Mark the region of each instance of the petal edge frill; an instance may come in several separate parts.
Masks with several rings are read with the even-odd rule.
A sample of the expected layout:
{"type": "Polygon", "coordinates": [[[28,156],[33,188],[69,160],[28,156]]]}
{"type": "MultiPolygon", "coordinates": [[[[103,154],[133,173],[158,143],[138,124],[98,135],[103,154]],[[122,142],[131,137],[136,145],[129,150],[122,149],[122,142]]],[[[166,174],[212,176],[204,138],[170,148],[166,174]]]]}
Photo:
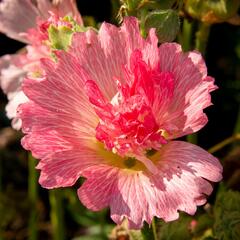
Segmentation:
{"type": "Polygon", "coordinates": [[[207,69],[201,54],[196,51],[187,53],[183,53],[180,45],[175,43],[164,43],[159,48],[160,69],[164,72],[170,72],[173,74],[174,82],[174,93],[171,102],[156,116],[161,127],[169,133],[168,139],[172,139],[196,132],[202,128],[206,124],[208,120],[206,115],[203,111],[203,109],[211,105],[211,99],[210,92],[217,88],[214,84],[214,79],[208,76],[207,75],[207,69]]]}
{"type": "Polygon", "coordinates": [[[147,39],[142,38],[139,31],[139,25],[137,19],[133,17],[126,17],[121,27],[119,28],[111,24],[103,23],[100,28],[98,34],[94,30],[89,30],[84,33],[78,33],[74,34],[69,52],[78,60],[79,64],[83,66],[89,74],[90,78],[95,81],[109,101],[113,98],[117,92],[117,80],[123,84],[126,80],[123,71],[126,65],[130,66],[130,56],[134,50],[138,49],[142,52],[144,60],[145,61],[150,63],[152,67],[156,67],[158,60],[158,53],[157,38],[153,30],[151,30],[147,39]]]}
{"type": "Polygon", "coordinates": [[[179,215],[178,211],[184,211],[192,215],[196,212],[197,206],[206,203],[206,196],[212,192],[212,185],[206,180],[215,181],[219,181],[221,177],[222,168],[218,161],[210,154],[198,147],[188,143],[183,142],[173,141],[163,147],[157,156],[159,157],[157,165],[159,172],[156,176],[148,172],[128,170],[106,165],[91,166],[83,171],[83,176],[87,178],[83,185],[78,189],[78,196],[85,206],[96,211],[108,206],[110,206],[111,214],[112,219],[118,224],[122,222],[125,216],[128,220],[130,228],[141,229],[144,220],[150,224],[154,216],[162,218],[166,221],[171,221],[177,219],[179,215]],[[203,166],[204,165],[208,173],[204,173],[203,166]],[[213,173],[209,173],[210,168],[213,173]]]}

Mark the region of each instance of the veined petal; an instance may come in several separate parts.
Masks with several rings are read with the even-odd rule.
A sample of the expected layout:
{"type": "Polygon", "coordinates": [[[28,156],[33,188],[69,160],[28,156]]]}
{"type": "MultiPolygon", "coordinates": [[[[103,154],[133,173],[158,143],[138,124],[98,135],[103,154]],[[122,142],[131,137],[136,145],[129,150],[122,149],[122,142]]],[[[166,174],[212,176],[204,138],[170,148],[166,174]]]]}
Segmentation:
{"type": "Polygon", "coordinates": [[[171,221],[177,219],[179,215],[178,210],[184,211],[191,215],[196,212],[196,206],[206,203],[206,196],[212,192],[212,186],[207,180],[215,182],[221,179],[222,168],[218,160],[201,148],[187,142],[173,141],[161,147],[163,148],[153,157],[159,171],[156,175],[145,171],[137,171],[105,165],[93,166],[83,171],[83,175],[87,179],[77,192],[81,201],[89,208],[96,211],[108,206],[110,206],[112,219],[119,224],[123,221],[124,217],[128,218],[129,227],[138,229],[142,227],[143,221],[147,221],[150,224],[154,215],[167,221],[171,221]]]}
{"type": "Polygon", "coordinates": [[[24,94],[20,89],[20,86],[25,75],[26,75],[26,71],[23,69],[18,67],[13,63],[18,62],[18,61],[21,55],[22,54],[15,54],[11,55],[4,55],[4,56],[0,58],[0,86],[5,94],[7,95],[9,101],[7,105],[6,106],[6,111],[8,118],[13,119],[12,122],[12,127],[18,131],[21,127],[21,120],[16,117],[18,105],[27,101],[27,97],[24,94]]]}
{"type": "Polygon", "coordinates": [[[97,119],[94,111],[89,103],[84,91],[84,79],[86,82],[87,76],[83,70],[78,64],[75,59],[68,54],[63,52],[58,52],[59,62],[55,64],[49,60],[42,60],[43,67],[48,77],[39,80],[33,79],[26,79],[23,84],[23,91],[34,103],[22,104],[19,109],[19,115],[23,121],[23,132],[27,134],[23,142],[25,147],[32,150],[36,157],[42,158],[53,152],[51,151],[63,150],[60,146],[64,147],[66,143],[72,142],[82,144],[81,138],[82,139],[90,138],[95,136],[95,129],[97,125],[97,119]],[[50,148],[51,144],[53,144],[54,148],[50,148]],[[69,96],[66,98],[63,96],[69,96]]]}
{"type": "Polygon", "coordinates": [[[98,156],[94,150],[83,146],[77,148],[60,152],[56,152],[48,158],[44,159],[38,164],[37,168],[41,170],[39,181],[42,187],[50,189],[60,187],[64,187],[71,186],[78,180],[81,175],[82,171],[87,168],[94,165],[101,164],[102,159],[98,156]]]}
{"type": "Polygon", "coordinates": [[[27,102],[28,100],[28,99],[25,94],[21,91],[16,91],[13,96],[9,98],[9,101],[5,108],[6,110],[7,117],[10,119],[12,119],[12,123],[11,121],[12,127],[16,130],[20,130],[22,125],[21,121],[17,115],[17,109],[19,105],[27,102]]]}
{"type": "Polygon", "coordinates": [[[20,87],[22,81],[24,76],[26,75],[26,71],[18,67],[14,63],[16,60],[17,57],[18,59],[20,55],[18,54],[14,54],[10,55],[5,55],[0,58],[0,86],[6,95],[7,94],[12,94],[16,92],[17,91],[19,91],[20,87]]]}
{"type": "Polygon", "coordinates": [[[149,63],[154,67],[157,65],[158,60],[157,39],[152,29],[147,40],[143,39],[140,34],[137,18],[130,17],[125,19],[122,27],[118,28],[113,25],[104,22],[100,27],[98,35],[94,30],[90,30],[85,33],[77,33],[73,36],[72,45],[69,52],[78,59],[79,64],[83,66],[90,75],[91,79],[93,79],[104,93],[108,100],[111,100],[117,92],[117,80],[123,84],[126,80],[123,71],[123,67],[130,64],[130,56],[135,49],[142,51],[144,60],[149,63]]]}
{"type": "Polygon", "coordinates": [[[158,163],[162,166],[164,165],[166,168],[171,168],[172,165],[176,167],[175,171],[178,167],[182,168],[183,167],[187,169],[192,169],[192,171],[195,175],[203,178],[213,182],[219,182],[222,178],[222,167],[218,159],[214,157],[214,156],[203,149],[193,144],[187,142],[181,141],[171,141],[163,147],[160,152],[161,158],[161,162],[158,163]]]}
{"type": "Polygon", "coordinates": [[[29,42],[25,34],[28,30],[37,27],[37,20],[47,20],[49,16],[49,11],[53,12],[60,16],[71,15],[81,26],[83,23],[80,13],[78,11],[77,6],[75,0],[54,0],[51,4],[51,1],[47,0],[38,0],[34,3],[33,1],[29,0],[3,0],[0,4],[0,32],[4,33],[11,38],[24,42],[29,42]]]}
{"type": "Polygon", "coordinates": [[[205,203],[207,197],[213,189],[210,183],[221,179],[222,168],[217,159],[202,149],[191,144],[178,141],[168,142],[171,138],[180,136],[199,129],[207,119],[202,112],[203,108],[210,104],[209,92],[215,88],[212,79],[208,77],[202,59],[198,53],[183,54],[178,44],[162,44],[158,52],[156,37],[153,29],[146,41],[140,35],[136,18],[126,18],[122,27],[118,28],[108,24],[103,24],[98,34],[92,30],[75,34],[69,52],[56,51],[56,63],[45,58],[41,61],[45,76],[40,79],[25,79],[22,89],[31,102],[20,105],[19,115],[23,122],[23,131],[26,135],[22,141],[23,146],[41,160],[38,166],[41,171],[40,183],[45,187],[49,188],[72,185],[80,175],[87,179],[78,192],[79,197],[88,208],[95,210],[110,206],[112,219],[117,223],[121,223],[124,218],[128,219],[130,228],[141,228],[144,221],[151,222],[154,216],[170,221],[178,218],[178,210],[194,214],[197,206],[205,203]],[[161,93],[155,92],[155,86],[159,89],[161,93]],[[133,61],[130,56],[139,58],[133,61]]]}
{"type": "Polygon", "coordinates": [[[36,21],[38,14],[37,8],[34,6],[30,0],[21,0],[23,1],[15,0],[3,0],[0,4],[0,32],[4,33],[8,36],[12,38],[23,42],[27,42],[27,39],[19,34],[25,32],[29,29],[35,27],[36,21]]]}
{"type": "Polygon", "coordinates": [[[162,128],[167,130],[169,135],[168,138],[171,139],[183,136],[197,131],[203,127],[208,121],[207,117],[203,111],[203,109],[211,105],[211,101],[210,92],[217,88],[214,84],[214,79],[207,76],[207,69],[201,54],[197,52],[183,53],[180,45],[171,43],[166,43],[161,45],[159,49],[160,67],[161,71],[169,72],[173,75],[174,81],[174,93],[171,102],[157,114],[158,121],[162,128]]]}

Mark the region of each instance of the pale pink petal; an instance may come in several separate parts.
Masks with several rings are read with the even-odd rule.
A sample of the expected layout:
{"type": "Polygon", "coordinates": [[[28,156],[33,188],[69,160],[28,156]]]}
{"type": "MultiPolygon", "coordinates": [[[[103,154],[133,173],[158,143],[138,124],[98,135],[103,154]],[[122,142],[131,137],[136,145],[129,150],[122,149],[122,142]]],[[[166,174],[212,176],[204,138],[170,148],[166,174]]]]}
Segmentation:
{"type": "MultiPolygon", "coordinates": [[[[77,7],[76,0],[53,0],[52,8],[51,11],[57,14],[62,17],[67,16],[65,15],[71,16],[76,20],[79,25],[83,25],[83,21],[81,16],[79,12],[77,7]]],[[[41,0],[38,0],[38,6],[41,12],[43,13],[49,11],[48,9],[47,11],[47,7],[46,3],[44,7],[43,3],[45,2],[41,0]]]]}
{"type": "Polygon", "coordinates": [[[19,33],[23,33],[27,31],[27,30],[36,26],[36,17],[38,16],[38,12],[36,7],[32,4],[31,0],[4,0],[0,2],[0,32],[4,33],[9,37],[23,42],[27,42],[26,38],[19,33]]]}
{"type": "Polygon", "coordinates": [[[59,59],[57,64],[48,59],[42,59],[42,67],[46,73],[46,77],[38,81],[35,79],[26,79],[24,82],[22,87],[25,94],[37,104],[43,108],[58,114],[65,114],[79,121],[74,122],[80,127],[86,128],[85,131],[88,132],[97,125],[97,120],[96,115],[88,100],[84,90],[84,84],[89,78],[88,74],[84,70],[78,63],[74,57],[62,51],[63,52],[55,52],[58,56],[59,59]],[[64,96],[68,96],[67,99],[62,100],[64,96]]]}
{"type": "Polygon", "coordinates": [[[24,76],[26,75],[26,71],[21,68],[17,67],[14,63],[18,57],[20,55],[16,54],[12,54],[14,55],[5,55],[0,58],[0,86],[6,95],[7,94],[12,94],[19,90],[20,86],[24,76]]]}
{"type": "Polygon", "coordinates": [[[3,0],[0,4],[0,32],[5,33],[8,37],[24,42],[28,42],[28,38],[27,38],[25,33],[27,33],[29,29],[36,28],[37,24],[37,20],[47,20],[50,16],[49,11],[53,12],[58,15],[62,17],[69,15],[73,17],[78,23],[78,24],[83,25],[83,22],[80,14],[77,8],[76,1],[74,0],[54,0],[52,4],[50,0],[37,0],[36,2],[29,0],[3,0]]]}
{"type": "Polygon", "coordinates": [[[203,111],[203,109],[211,105],[211,101],[210,92],[216,89],[213,78],[207,76],[207,70],[202,56],[197,52],[183,53],[180,45],[171,43],[166,43],[161,45],[159,49],[160,67],[161,71],[173,73],[174,81],[174,94],[171,103],[169,104],[157,114],[158,121],[162,128],[167,130],[169,135],[169,139],[180,137],[187,134],[190,134],[197,131],[203,127],[208,121],[207,117],[203,111]]]}
{"type": "Polygon", "coordinates": [[[95,128],[97,125],[97,121],[95,113],[90,105],[84,92],[84,82],[88,78],[84,71],[78,64],[75,59],[68,54],[63,52],[56,52],[59,59],[57,64],[47,59],[42,60],[42,65],[47,75],[47,78],[39,79],[25,79],[23,86],[23,90],[32,102],[22,104],[19,108],[19,115],[23,122],[22,130],[26,135],[22,141],[23,147],[31,151],[35,157],[42,159],[40,166],[42,171],[40,181],[44,186],[50,188],[54,187],[71,185],[78,178],[82,168],[96,158],[96,154],[94,150],[89,150],[95,136],[95,128]],[[67,163],[70,165],[65,166],[66,172],[60,168],[67,163]],[[43,163],[48,161],[48,165],[43,163]],[[71,174],[72,178],[68,179],[71,174]]]}
{"type": "Polygon", "coordinates": [[[129,17],[125,19],[122,27],[118,28],[113,25],[107,23],[103,23],[99,30],[98,35],[94,30],[90,30],[85,33],[77,33],[73,36],[72,45],[69,52],[78,59],[79,64],[83,66],[90,75],[91,79],[94,79],[109,101],[117,92],[117,80],[124,83],[126,79],[123,73],[123,68],[126,64],[130,64],[130,56],[135,49],[141,50],[145,61],[150,63],[154,68],[158,61],[157,39],[152,29],[147,41],[140,36],[138,22],[136,18],[129,17]]]}
{"type": "Polygon", "coordinates": [[[218,159],[214,157],[214,156],[203,149],[202,148],[190,143],[181,141],[171,141],[166,145],[164,146],[160,152],[163,160],[158,163],[162,166],[165,165],[166,169],[171,167],[171,166],[175,165],[177,170],[179,163],[181,168],[192,169],[193,173],[197,176],[202,177],[213,182],[219,182],[222,178],[222,167],[218,159]],[[172,163],[164,164],[168,161],[172,163]]]}
{"type": "Polygon", "coordinates": [[[7,116],[9,119],[13,119],[12,122],[12,127],[18,131],[21,127],[21,121],[20,119],[16,117],[17,113],[17,109],[18,105],[27,101],[27,97],[24,94],[20,89],[21,84],[23,79],[26,74],[26,71],[21,68],[17,67],[14,63],[18,61],[20,55],[17,54],[13,55],[6,55],[0,58],[0,86],[5,94],[7,95],[9,101],[7,105],[6,106],[6,112],[7,116]]]}
{"type": "Polygon", "coordinates": [[[73,126],[78,119],[77,119],[72,116],[67,116],[62,113],[57,113],[46,110],[31,102],[20,105],[19,114],[23,122],[22,127],[22,131],[27,134],[22,140],[22,144],[25,149],[31,150],[34,156],[41,159],[37,168],[41,170],[39,182],[43,187],[48,188],[64,187],[73,185],[80,176],[83,169],[93,165],[101,161],[101,157],[97,155],[96,151],[91,146],[93,145],[91,140],[91,128],[89,132],[85,132],[85,137],[83,131],[82,126],[73,126]]]}
{"type": "Polygon", "coordinates": [[[64,187],[71,186],[78,180],[81,175],[83,170],[91,166],[102,163],[100,162],[104,160],[99,157],[94,150],[81,146],[79,146],[74,149],[58,152],[56,152],[48,158],[41,160],[37,167],[37,168],[41,170],[39,181],[42,187],[48,188],[48,189],[60,187],[64,187]]]}
{"type": "Polygon", "coordinates": [[[29,100],[28,99],[25,94],[21,91],[17,92],[16,92],[13,97],[9,98],[9,101],[7,105],[6,106],[6,113],[8,118],[11,119],[12,119],[12,127],[17,130],[20,130],[22,125],[21,118],[20,120],[17,116],[17,109],[20,104],[25,103],[29,100]]]}
{"type": "MultiPolygon", "coordinates": [[[[75,139],[75,141],[95,136],[95,128],[97,125],[97,120],[96,115],[88,100],[88,99],[84,91],[84,84],[88,77],[80,65],[79,66],[76,60],[65,52],[57,53],[59,60],[57,64],[47,59],[42,60],[42,65],[47,77],[37,81],[34,79],[26,79],[23,84],[23,90],[30,100],[35,102],[36,107],[26,106],[21,117],[27,123],[23,125],[23,132],[32,134],[35,129],[41,134],[40,128],[49,129],[50,133],[54,135],[55,131],[59,136],[68,136],[69,139],[75,139]],[[40,111],[44,111],[46,116],[50,116],[48,121],[40,111]],[[34,129],[30,129],[32,125],[34,129]],[[36,121],[33,120],[36,116],[36,121]]],[[[44,132],[42,132],[44,140],[44,132]]]]}
{"type": "Polygon", "coordinates": [[[24,148],[31,150],[34,156],[40,159],[38,167],[41,171],[40,182],[44,187],[51,188],[73,185],[80,175],[87,179],[78,192],[80,200],[89,208],[95,210],[110,206],[112,220],[120,224],[125,216],[128,220],[130,228],[141,228],[144,221],[151,223],[154,216],[170,221],[178,218],[178,211],[184,211],[190,214],[194,214],[198,205],[204,204],[208,195],[212,192],[212,186],[209,181],[217,181],[221,179],[222,167],[216,158],[197,146],[188,143],[165,141],[165,135],[168,139],[198,130],[206,119],[202,111],[210,102],[209,92],[215,89],[212,79],[207,77],[206,68],[200,55],[196,53],[183,54],[178,44],[163,44],[158,51],[156,37],[153,29],[147,41],[140,36],[138,24],[136,18],[126,18],[122,27],[117,28],[104,22],[98,34],[92,30],[74,35],[69,53],[62,51],[55,52],[56,62],[46,59],[41,60],[44,75],[38,79],[24,79],[23,90],[30,101],[19,106],[19,116],[23,123],[22,131],[26,134],[22,141],[24,148]],[[150,157],[149,150],[159,150],[155,154],[150,157]],[[130,165],[126,162],[134,160],[130,165]]]}
{"type": "Polygon", "coordinates": [[[165,145],[160,151],[157,156],[159,157],[157,165],[159,172],[156,176],[146,172],[127,169],[121,169],[113,166],[101,165],[91,167],[83,171],[83,176],[87,178],[85,182],[78,191],[79,198],[87,207],[95,211],[99,210],[110,205],[111,217],[116,223],[120,224],[125,216],[128,219],[129,227],[138,229],[142,227],[143,221],[147,221],[150,224],[154,215],[167,221],[171,221],[177,219],[179,215],[178,210],[186,212],[192,215],[196,212],[196,206],[206,203],[206,196],[212,192],[212,185],[206,180],[215,181],[219,181],[221,178],[222,168],[217,159],[199,147],[185,142],[174,141],[165,145]]]}

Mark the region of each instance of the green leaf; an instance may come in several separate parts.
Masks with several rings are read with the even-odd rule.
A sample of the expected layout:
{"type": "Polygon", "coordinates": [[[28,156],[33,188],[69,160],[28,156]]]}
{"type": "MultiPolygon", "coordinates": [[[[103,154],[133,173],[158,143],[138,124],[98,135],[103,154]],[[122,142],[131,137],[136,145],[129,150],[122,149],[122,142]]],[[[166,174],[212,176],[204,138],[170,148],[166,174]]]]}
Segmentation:
{"type": "Polygon", "coordinates": [[[180,27],[180,23],[178,15],[176,11],[170,9],[168,10],[160,10],[149,13],[146,17],[145,22],[145,27],[147,31],[151,28],[156,28],[156,32],[159,40],[159,42],[163,43],[164,42],[170,42],[174,40],[175,39],[180,27]]]}
{"type": "Polygon", "coordinates": [[[144,240],[153,239],[154,239],[153,232],[151,225],[150,225],[145,222],[144,221],[144,225],[142,229],[141,228],[142,235],[144,240]]]}
{"type": "Polygon", "coordinates": [[[196,226],[193,231],[194,235],[199,236],[205,235],[204,234],[207,230],[212,228],[214,221],[213,217],[209,216],[211,215],[207,213],[203,214],[202,214],[197,218],[197,222],[196,226]]]}
{"type": "Polygon", "coordinates": [[[163,240],[167,240],[186,239],[190,239],[192,238],[189,226],[192,219],[191,217],[183,214],[181,214],[180,218],[176,221],[168,223],[162,222],[161,221],[160,230],[160,239],[163,240]]]}
{"type": "Polygon", "coordinates": [[[130,240],[144,240],[143,236],[140,230],[130,230],[129,232],[130,240]]]}
{"type": "Polygon", "coordinates": [[[214,231],[214,235],[217,239],[222,240],[238,240],[240,235],[240,193],[238,192],[232,191],[230,190],[226,192],[221,192],[218,194],[214,209],[215,222],[213,230],[214,231]]]}

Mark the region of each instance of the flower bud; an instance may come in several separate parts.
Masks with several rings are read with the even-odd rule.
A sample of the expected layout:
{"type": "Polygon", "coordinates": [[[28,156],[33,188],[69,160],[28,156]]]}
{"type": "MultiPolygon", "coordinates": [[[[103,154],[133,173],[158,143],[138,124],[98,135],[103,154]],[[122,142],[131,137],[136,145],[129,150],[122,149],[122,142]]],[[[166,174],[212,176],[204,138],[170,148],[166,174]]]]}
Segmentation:
{"type": "Polygon", "coordinates": [[[240,5],[240,1],[238,0],[225,0],[219,1],[211,0],[205,1],[207,0],[185,0],[185,9],[189,15],[193,17],[207,23],[217,23],[226,21],[236,15],[239,7],[240,5]]]}

